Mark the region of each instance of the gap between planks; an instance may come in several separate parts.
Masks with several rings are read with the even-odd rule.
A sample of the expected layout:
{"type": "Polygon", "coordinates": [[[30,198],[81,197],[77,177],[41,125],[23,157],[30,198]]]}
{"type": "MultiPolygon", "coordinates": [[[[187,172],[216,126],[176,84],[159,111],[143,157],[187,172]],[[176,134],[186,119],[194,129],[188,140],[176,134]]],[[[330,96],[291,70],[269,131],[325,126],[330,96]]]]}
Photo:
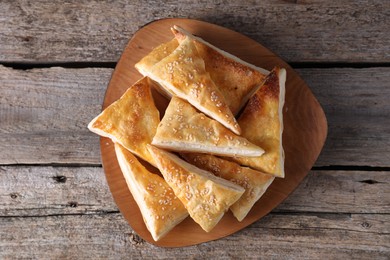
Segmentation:
{"type": "MultiPolygon", "coordinates": [[[[373,215],[373,216],[378,215],[388,216],[390,213],[371,213],[373,212],[352,213],[340,212],[342,213],[334,212],[326,212],[304,211],[291,211],[288,210],[284,211],[272,211],[265,216],[305,216],[320,217],[330,219],[337,219],[341,218],[350,217],[353,215],[364,215],[368,216],[373,215]]],[[[4,216],[0,215],[0,219],[25,218],[43,218],[54,217],[89,216],[103,216],[107,215],[118,214],[122,215],[119,210],[109,210],[105,211],[101,210],[97,212],[92,212],[84,213],[80,212],[74,213],[62,213],[52,214],[30,215],[8,215],[4,216]]]]}
{"type": "MultiPolygon", "coordinates": [[[[31,163],[25,164],[27,163],[16,163],[12,164],[0,164],[0,172],[2,167],[50,167],[57,168],[55,167],[61,168],[65,167],[74,168],[81,168],[79,167],[88,168],[102,168],[102,164],[90,163],[91,164],[85,163],[37,163],[35,164],[31,163]]],[[[330,165],[326,166],[313,166],[310,171],[358,171],[377,172],[390,171],[390,167],[368,166],[370,165],[364,166],[356,166],[350,165],[352,166],[338,165],[330,165]]]]}
{"type": "MultiPolygon", "coordinates": [[[[113,61],[111,62],[58,62],[36,63],[4,62],[0,62],[0,65],[11,68],[17,70],[27,70],[41,68],[48,68],[57,67],[73,69],[76,68],[108,68],[115,69],[117,62],[113,61]]],[[[390,62],[359,62],[355,63],[351,62],[350,63],[340,62],[291,62],[287,64],[289,64],[292,68],[297,69],[322,68],[367,68],[386,67],[390,67],[390,62]]]]}

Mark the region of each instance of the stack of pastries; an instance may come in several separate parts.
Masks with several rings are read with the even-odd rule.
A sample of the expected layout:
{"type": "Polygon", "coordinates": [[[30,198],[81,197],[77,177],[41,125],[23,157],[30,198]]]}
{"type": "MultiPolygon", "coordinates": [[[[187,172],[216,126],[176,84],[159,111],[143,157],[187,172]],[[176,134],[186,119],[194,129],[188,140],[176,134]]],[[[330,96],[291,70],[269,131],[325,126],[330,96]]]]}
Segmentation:
{"type": "Polygon", "coordinates": [[[276,67],[270,72],[243,61],[175,25],[171,28],[173,39],[155,48],[134,66],[144,76],[126,91],[120,98],[105,109],[89,123],[88,128],[96,134],[110,138],[114,142],[117,159],[129,189],[138,205],[146,226],[155,241],[159,240],[189,215],[197,223],[207,232],[211,232],[229,208],[238,221],[242,221],[254,205],[264,193],[276,177],[284,178],[284,156],[282,144],[283,118],[282,111],[284,103],[286,74],[286,69],[276,67]],[[162,118],[154,102],[151,89],[156,89],[170,101],[162,118]],[[158,169],[161,175],[150,172],[139,159],[148,163],[158,169]]]}

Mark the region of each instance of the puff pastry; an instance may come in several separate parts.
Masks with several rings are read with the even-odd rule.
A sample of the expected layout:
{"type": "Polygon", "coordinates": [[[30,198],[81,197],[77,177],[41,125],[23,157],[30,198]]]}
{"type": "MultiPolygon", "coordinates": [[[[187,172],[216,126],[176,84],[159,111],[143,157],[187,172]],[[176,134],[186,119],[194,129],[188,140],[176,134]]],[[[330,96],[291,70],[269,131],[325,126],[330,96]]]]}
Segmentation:
{"type": "Polygon", "coordinates": [[[285,95],[286,70],[281,68],[274,68],[267,77],[264,84],[249,101],[243,112],[239,117],[238,121],[242,128],[242,135],[255,144],[260,146],[266,151],[261,157],[240,157],[234,159],[239,163],[250,167],[273,175],[277,177],[284,177],[284,153],[282,145],[283,119],[283,110],[285,95]]]}
{"type": "Polygon", "coordinates": [[[182,153],[181,156],[188,162],[202,169],[210,172],[217,176],[238,184],[246,190],[239,200],[232,205],[230,209],[238,221],[242,221],[247,215],[253,206],[265,192],[275,178],[274,176],[257,171],[247,167],[242,167],[236,163],[219,158],[211,155],[182,153]]]}
{"type": "Polygon", "coordinates": [[[158,147],[168,149],[168,150],[207,153],[230,156],[238,155],[245,156],[260,156],[264,151],[259,147],[251,143],[247,139],[236,135],[216,121],[199,112],[186,101],[174,96],[170,102],[160,123],[157,129],[156,135],[153,137],[152,144],[158,147]]]}
{"type": "Polygon", "coordinates": [[[148,146],[157,163],[158,167],[167,183],[171,186],[175,194],[182,202],[188,211],[192,219],[202,227],[207,232],[211,231],[220,220],[228,209],[233,204],[241,197],[245,190],[240,186],[198,168],[186,162],[175,155],[166,151],[157,148],[152,146],[148,146]]]}
{"type": "Polygon", "coordinates": [[[149,79],[145,77],[139,80],[124,93],[121,98],[110,105],[88,124],[89,130],[99,135],[110,138],[115,142],[120,144],[138,156],[151,164],[155,165],[154,161],[149,152],[146,148],[146,144],[151,143],[152,139],[155,134],[160,121],[159,112],[155,105],[151,92],[149,79]]]}
{"type": "Polygon", "coordinates": [[[181,42],[188,38],[192,40],[196,47],[199,54],[205,62],[206,71],[210,74],[211,78],[214,82],[225,98],[226,102],[235,116],[249,99],[257,90],[260,87],[269,71],[255,66],[244,61],[235,56],[224,51],[200,38],[193,35],[179,26],[175,25],[171,29],[178,41],[181,42]]]}
{"type": "Polygon", "coordinates": [[[163,237],[178,224],[188,216],[188,212],[180,200],[175,196],[173,191],[163,178],[156,174],[150,172],[125,148],[119,144],[115,144],[116,155],[121,169],[129,189],[132,194],[134,199],[139,207],[146,226],[155,241],[157,241],[163,237]]]}
{"type": "MultiPolygon", "coordinates": [[[[135,64],[135,68],[143,75],[147,75],[148,73],[154,65],[170,54],[177,48],[179,44],[177,40],[175,38],[170,41],[162,44],[153,49],[149,54],[144,57],[138,62],[135,64]]],[[[159,92],[169,99],[175,94],[171,92],[168,88],[166,88],[162,87],[158,82],[155,82],[155,85],[154,85],[159,92]]]]}
{"type": "Polygon", "coordinates": [[[157,82],[166,89],[166,93],[173,94],[186,100],[198,109],[212,118],[218,121],[233,132],[237,134],[241,133],[240,127],[226,102],[224,97],[211,78],[209,73],[205,69],[205,64],[192,41],[190,39],[186,39],[171,53],[153,66],[148,70],[145,69],[149,63],[145,62],[148,58],[143,58],[136,67],[143,68],[142,73],[157,82]]]}

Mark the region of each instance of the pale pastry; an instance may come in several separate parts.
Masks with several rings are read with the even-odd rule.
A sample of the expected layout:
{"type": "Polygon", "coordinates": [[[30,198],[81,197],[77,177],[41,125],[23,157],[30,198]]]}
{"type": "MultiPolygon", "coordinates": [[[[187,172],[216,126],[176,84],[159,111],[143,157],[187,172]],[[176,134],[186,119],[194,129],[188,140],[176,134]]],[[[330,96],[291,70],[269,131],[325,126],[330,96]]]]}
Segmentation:
{"type": "Polygon", "coordinates": [[[235,183],[243,187],[245,191],[241,198],[230,207],[230,209],[238,221],[242,221],[247,215],[253,206],[260,198],[262,196],[273,181],[275,177],[252,169],[248,167],[243,167],[236,163],[219,158],[211,155],[183,153],[180,155],[188,162],[202,169],[210,172],[215,175],[235,183]]]}
{"type": "Polygon", "coordinates": [[[199,112],[186,101],[177,97],[173,97],[170,102],[160,123],[158,126],[156,134],[153,138],[152,144],[158,147],[170,150],[177,151],[196,152],[232,156],[238,155],[243,156],[260,156],[265,150],[251,143],[246,139],[233,133],[218,122],[199,112]]]}
{"type": "MultiPolygon", "coordinates": [[[[162,44],[153,49],[149,54],[144,57],[138,62],[135,64],[135,68],[143,75],[147,75],[148,71],[157,63],[170,54],[177,48],[179,44],[177,40],[175,38],[167,42],[162,44]]],[[[165,88],[161,86],[158,82],[154,82],[157,83],[154,85],[159,92],[169,99],[175,94],[171,93],[168,88],[165,88]]]]}
{"type": "Polygon", "coordinates": [[[285,92],[286,70],[281,68],[274,68],[267,77],[264,84],[249,101],[239,118],[238,121],[242,128],[242,136],[246,137],[251,142],[262,147],[265,151],[263,155],[259,157],[241,157],[233,158],[239,163],[278,177],[284,177],[284,153],[282,143],[283,121],[283,109],[285,97],[285,92]]]}
{"type": "Polygon", "coordinates": [[[129,189],[140,210],[146,226],[155,241],[157,241],[163,237],[178,224],[188,216],[188,212],[180,200],[175,196],[173,191],[163,178],[156,174],[150,172],[125,148],[119,144],[115,144],[115,149],[118,162],[129,189]]]}
{"type": "Polygon", "coordinates": [[[155,164],[149,152],[146,148],[146,144],[150,144],[160,122],[159,113],[156,107],[151,93],[150,80],[146,77],[139,80],[124,93],[121,98],[110,105],[88,124],[89,130],[99,135],[110,138],[115,142],[120,144],[144,160],[154,165],[155,164]]]}
{"type": "MultiPolygon", "coordinates": [[[[209,73],[205,69],[205,64],[203,60],[200,56],[193,42],[189,39],[181,42],[179,46],[170,54],[157,63],[148,70],[143,70],[142,73],[160,84],[167,92],[186,100],[198,109],[212,118],[218,121],[236,134],[241,134],[240,128],[228,105],[224,97],[211,78],[209,73]]],[[[140,67],[143,64],[135,66],[140,67]]]]}
{"type": "Polygon", "coordinates": [[[166,151],[157,148],[150,145],[149,148],[164,178],[173,190],[175,194],[181,201],[188,211],[192,219],[197,223],[207,232],[211,231],[220,220],[228,209],[233,204],[241,197],[245,190],[240,186],[198,168],[186,162],[175,155],[166,151]]]}
{"type": "Polygon", "coordinates": [[[205,62],[206,71],[210,74],[211,78],[224,96],[227,103],[234,115],[236,115],[249,99],[257,90],[260,87],[269,71],[255,66],[244,61],[233,55],[222,50],[200,38],[193,35],[179,26],[175,25],[171,29],[178,41],[181,42],[188,38],[192,40],[196,47],[199,54],[205,62]]]}

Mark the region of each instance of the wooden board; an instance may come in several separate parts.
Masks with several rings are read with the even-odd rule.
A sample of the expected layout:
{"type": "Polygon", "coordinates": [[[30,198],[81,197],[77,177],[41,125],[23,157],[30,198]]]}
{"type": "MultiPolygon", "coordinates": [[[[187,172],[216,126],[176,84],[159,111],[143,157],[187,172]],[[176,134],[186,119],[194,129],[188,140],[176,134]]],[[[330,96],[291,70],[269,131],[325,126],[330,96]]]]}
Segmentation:
{"type": "MultiPolygon", "coordinates": [[[[299,184],[311,168],[318,156],[324,144],[327,132],[327,124],[323,110],[309,89],[300,77],[282,60],[264,47],[252,40],[238,33],[222,27],[199,21],[184,19],[166,19],[148,24],[136,33],[127,45],[113,74],[107,90],[103,106],[103,109],[119,98],[130,85],[142,77],[134,68],[134,64],[161,43],[169,41],[174,36],[169,32],[172,25],[176,24],[222,49],[231,53],[246,61],[269,70],[276,65],[287,69],[286,100],[284,111],[284,125],[283,144],[286,156],[285,166],[286,170],[286,178],[276,180],[262,198],[255,205],[252,210],[242,222],[237,222],[231,213],[227,213],[216,227],[209,233],[204,232],[195,222],[188,218],[175,228],[165,237],[157,242],[153,241],[143,222],[142,217],[127,187],[116,160],[112,142],[105,138],[101,138],[101,148],[103,165],[111,192],[120,210],[135,231],[146,240],[156,245],[174,247],[191,245],[224,237],[245,227],[264,216],[285,199],[299,184]]],[[[161,100],[155,100],[157,104],[161,100]]]]}

